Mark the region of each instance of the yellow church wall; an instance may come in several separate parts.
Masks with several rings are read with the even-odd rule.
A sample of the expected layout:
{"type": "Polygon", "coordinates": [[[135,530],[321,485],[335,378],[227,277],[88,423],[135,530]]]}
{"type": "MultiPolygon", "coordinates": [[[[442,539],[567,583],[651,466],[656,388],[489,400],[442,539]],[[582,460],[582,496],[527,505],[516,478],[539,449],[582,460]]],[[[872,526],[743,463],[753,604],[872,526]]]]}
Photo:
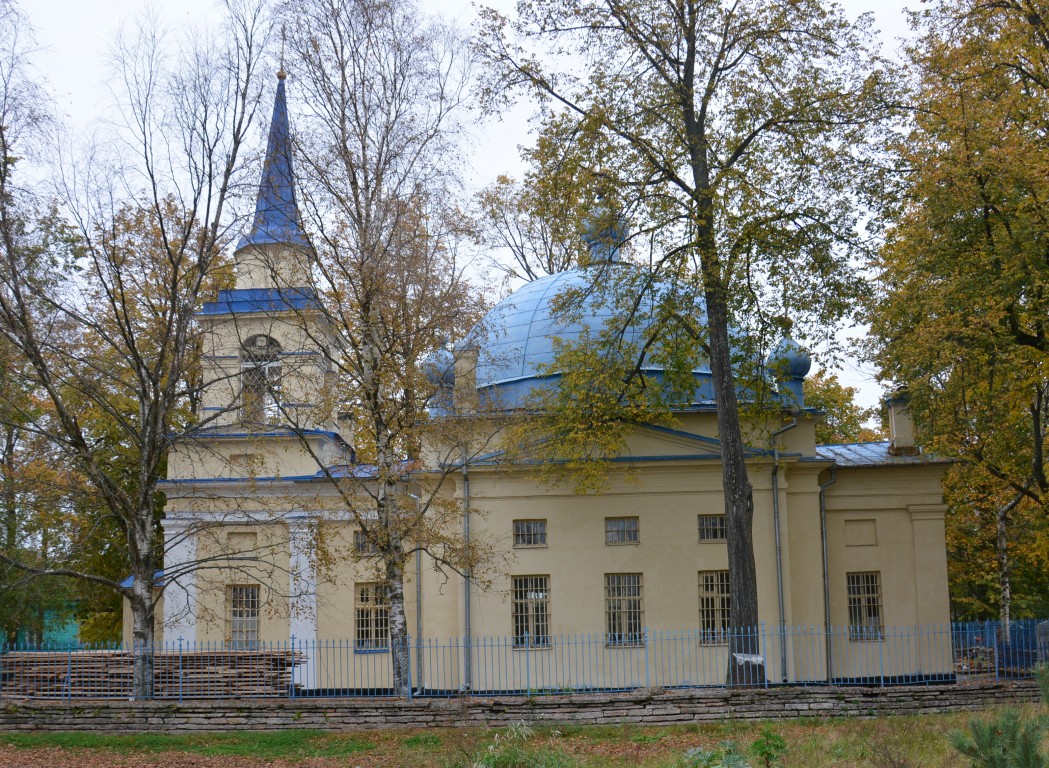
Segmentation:
{"type": "Polygon", "coordinates": [[[916,672],[950,674],[949,612],[943,518],[945,510],[939,483],[944,465],[923,466],[838,468],[836,482],[827,492],[827,522],[831,625],[840,628],[832,641],[832,666],[835,677],[851,677],[874,664],[888,676],[907,675],[916,672]],[[884,633],[878,638],[855,638],[849,633],[848,578],[849,574],[878,573],[880,580],[884,633]]]}
{"type": "Polygon", "coordinates": [[[198,537],[197,544],[199,558],[235,556],[240,552],[249,557],[267,561],[266,563],[248,562],[234,568],[206,569],[197,574],[197,642],[222,645],[229,641],[228,611],[226,603],[228,588],[232,585],[260,585],[259,641],[265,643],[288,641],[289,587],[288,529],[285,524],[279,524],[225,526],[209,530],[209,535],[198,537]],[[253,541],[240,541],[237,537],[253,537],[253,541]]]}
{"type": "Polygon", "coordinates": [[[246,434],[242,437],[213,435],[198,440],[186,439],[169,451],[169,478],[174,480],[188,478],[275,478],[314,475],[319,471],[321,463],[334,464],[348,457],[339,455],[345,449],[335,444],[331,437],[286,435],[281,437],[269,437],[246,434]],[[304,448],[304,440],[309,446],[309,451],[304,448]]]}

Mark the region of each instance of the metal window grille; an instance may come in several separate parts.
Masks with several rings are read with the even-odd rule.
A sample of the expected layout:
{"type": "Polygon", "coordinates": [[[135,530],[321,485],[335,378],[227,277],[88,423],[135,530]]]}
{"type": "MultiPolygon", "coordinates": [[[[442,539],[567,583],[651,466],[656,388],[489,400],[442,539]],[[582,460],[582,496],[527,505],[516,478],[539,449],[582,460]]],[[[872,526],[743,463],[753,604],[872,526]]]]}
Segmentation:
{"type": "Polygon", "coordinates": [[[241,374],[241,395],[242,419],[247,422],[258,423],[272,423],[279,419],[280,414],[282,367],[279,362],[252,361],[243,364],[241,374]]]}
{"type": "Polygon", "coordinates": [[[513,520],[513,544],[514,548],[543,547],[547,545],[547,533],[546,526],[548,522],[544,519],[533,519],[529,520],[513,520]]]}
{"type": "Polygon", "coordinates": [[[621,573],[619,574],[605,574],[606,638],[606,645],[613,646],[641,645],[643,641],[644,618],[643,609],[642,574],[638,573],[621,573]]]}
{"type": "Polygon", "coordinates": [[[513,643],[514,647],[550,646],[549,585],[549,576],[545,575],[512,577],[512,609],[513,643]]]}
{"type": "Polygon", "coordinates": [[[374,583],[358,583],[355,588],[356,597],[355,618],[355,648],[360,649],[389,649],[389,609],[384,586],[374,583]]]}
{"type": "Polygon", "coordinates": [[[882,598],[880,582],[880,572],[847,572],[847,589],[850,639],[860,641],[881,640],[883,632],[882,607],[882,598]]]}
{"type": "Polygon", "coordinates": [[[631,544],[639,543],[639,526],[637,517],[611,517],[605,519],[606,545],[631,544]]]}
{"type": "Polygon", "coordinates": [[[231,648],[248,649],[257,647],[259,640],[260,608],[260,585],[228,585],[227,590],[227,640],[231,648]]]}
{"type": "Polygon", "coordinates": [[[357,554],[364,556],[377,555],[379,552],[377,545],[367,537],[367,533],[363,530],[358,529],[354,533],[354,549],[357,554]]]}
{"type": "Polygon", "coordinates": [[[727,539],[726,523],[724,514],[702,514],[698,516],[698,532],[700,541],[719,541],[727,539]]]}
{"type": "Polygon", "coordinates": [[[730,625],[730,602],[729,577],[727,569],[716,571],[699,571],[699,616],[700,642],[704,644],[719,644],[727,642],[727,631],[730,625]]]}

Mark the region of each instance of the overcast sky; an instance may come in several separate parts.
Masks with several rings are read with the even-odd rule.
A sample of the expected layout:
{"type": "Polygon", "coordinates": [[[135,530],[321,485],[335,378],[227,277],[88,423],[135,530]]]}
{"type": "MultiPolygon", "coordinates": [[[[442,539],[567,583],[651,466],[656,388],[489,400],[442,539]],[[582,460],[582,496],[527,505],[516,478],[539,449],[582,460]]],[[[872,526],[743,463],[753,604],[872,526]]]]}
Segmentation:
{"type": "MultiPolygon", "coordinates": [[[[107,57],[118,28],[152,7],[171,26],[193,23],[213,24],[220,17],[219,4],[211,0],[160,0],[152,3],[141,0],[17,0],[35,29],[37,49],[33,59],[54,98],[57,109],[67,126],[75,132],[91,132],[101,106],[112,102],[105,81],[108,72],[107,57]]],[[[471,145],[470,163],[472,182],[476,187],[490,183],[498,173],[518,173],[517,146],[528,142],[527,109],[523,108],[500,122],[481,127],[471,145]]],[[[875,16],[875,25],[881,32],[886,54],[892,52],[908,31],[904,7],[918,7],[918,0],[847,0],[842,4],[852,16],[871,11],[875,16]]],[[[854,362],[846,362],[840,371],[843,382],[861,389],[859,398],[864,406],[874,405],[881,393],[870,372],[854,362]]],[[[428,0],[419,4],[424,8],[469,25],[474,16],[474,4],[468,0],[428,0]]],[[[512,0],[497,0],[480,4],[508,8],[513,5],[512,0]]]]}

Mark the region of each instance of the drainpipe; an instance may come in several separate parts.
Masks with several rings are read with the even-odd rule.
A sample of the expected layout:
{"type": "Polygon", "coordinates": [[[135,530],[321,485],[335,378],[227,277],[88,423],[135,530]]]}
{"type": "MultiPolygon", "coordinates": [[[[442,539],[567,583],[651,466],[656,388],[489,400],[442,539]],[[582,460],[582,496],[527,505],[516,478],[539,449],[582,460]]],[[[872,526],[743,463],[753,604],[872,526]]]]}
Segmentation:
{"type": "Polygon", "coordinates": [[[819,500],[822,555],[822,571],[824,600],[825,642],[825,665],[827,673],[827,682],[830,683],[832,679],[832,671],[831,666],[832,660],[831,647],[830,624],[828,547],[826,519],[826,501],[825,490],[836,482],[836,467],[831,466],[829,470],[830,477],[827,482],[819,484],[819,500]]]}
{"type": "Polygon", "coordinates": [[[423,631],[423,610],[422,565],[421,561],[423,554],[422,550],[418,550],[415,554],[416,589],[416,686],[418,691],[422,692],[423,682],[423,652],[422,641],[424,636],[423,631]]]}
{"type": "Polygon", "coordinates": [[[772,473],[772,490],[775,542],[779,620],[781,676],[783,682],[787,682],[787,645],[785,631],[785,607],[780,518],[779,489],[778,477],[780,466],[778,445],[775,438],[794,428],[799,424],[796,415],[790,423],[772,432],[770,439],[773,451],[774,463],[772,473]]]}
{"type": "MultiPolygon", "coordinates": [[[[463,683],[465,692],[472,690],[472,633],[471,610],[472,570],[468,563],[464,572],[464,677],[463,683]]],[[[468,550],[471,542],[470,529],[470,491],[468,465],[464,454],[462,465],[462,473],[463,487],[462,491],[463,507],[463,528],[464,542],[468,550]]]]}

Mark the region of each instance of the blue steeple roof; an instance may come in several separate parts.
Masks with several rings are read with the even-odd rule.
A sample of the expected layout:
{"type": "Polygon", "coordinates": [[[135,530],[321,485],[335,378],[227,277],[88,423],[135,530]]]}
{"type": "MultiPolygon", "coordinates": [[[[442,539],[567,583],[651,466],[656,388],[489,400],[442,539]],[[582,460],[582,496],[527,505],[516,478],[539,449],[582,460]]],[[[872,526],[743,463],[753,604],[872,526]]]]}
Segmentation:
{"type": "Polygon", "coordinates": [[[239,241],[237,251],[249,245],[278,244],[304,246],[308,244],[300,224],[295,195],[290,134],[285,92],[285,76],[282,70],[278,75],[278,82],[268,139],[266,156],[258,194],[254,218],[250,232],[239,241]]]}

